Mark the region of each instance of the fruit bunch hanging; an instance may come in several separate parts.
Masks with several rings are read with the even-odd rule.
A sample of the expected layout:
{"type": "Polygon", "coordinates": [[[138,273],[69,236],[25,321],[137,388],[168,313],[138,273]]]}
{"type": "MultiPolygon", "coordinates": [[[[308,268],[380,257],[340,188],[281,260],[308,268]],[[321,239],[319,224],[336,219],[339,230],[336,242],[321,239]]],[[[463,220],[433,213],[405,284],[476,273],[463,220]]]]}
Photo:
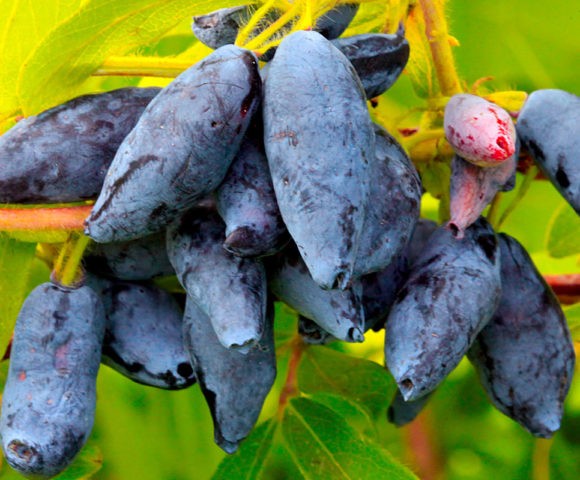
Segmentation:
{"type": "MultiPolygon", "coordinates": [[[[300,331],[306,343],[363,342],[366,330],[385,330],[385,363],[400,388],[390,410],[390,420],[399,426],[412,420],[436,388],[467,354],[493,404],[538,437],[550,437],[559,427],[574,368],[574,349],[561,307],[521,244],[507,234],[497,235],[482,214],[497,193],[513,188],[520,149],[527,151],[576,211],[580,211],[580,169],[576,137],[572,133],[580,114],[579,97],[556,89],[531,93],[515,124],[506,110],[476,95],[458,94],[447,100],[444,131],[455,154],[451,164],[449,220],[440,225],[420,218],[422,180],[406,151],[388,131],[371,120],[367,103],[391,87],[405,67],[410,52],[402,24],[395,34],[368,34],[339,38],[357,11],[357,5],[344,4],[318,18],[311,31],[292,31],[260,55],[232,44],[252,14],[248,7],[225,9],[194,19],[193,29],[200,40],[216,50],[163,88],[128,88],[77,98],[20,122],[0,138],[0,202],[26,204],[95,201],[84,227],[89,239],[81,270],[65,276],[59,271],[30,294],[21,309],[14,334],[0,420],[1,445],[9,465],[24,474],[50,478],[67,467],[91,433],[96,399],[95,379],[101,362],[140,384],[167,389],[184,389],[198,382],[213,416],[216,444],[232,454],[252,429],[276,377],[273,302],[283,302],[300,314],[300,331]],[[183,290],[176,295],[153,284],[154,277],[175,275],[183,290]],[[567,119],[556,142],[549,126],[558,118],[567,119]]],[[[257,38],[269,26],[257,24],[250,35],[257,38]]],[[[268,22],[278,22],[283,13],[272,12],[268,22]]]]}

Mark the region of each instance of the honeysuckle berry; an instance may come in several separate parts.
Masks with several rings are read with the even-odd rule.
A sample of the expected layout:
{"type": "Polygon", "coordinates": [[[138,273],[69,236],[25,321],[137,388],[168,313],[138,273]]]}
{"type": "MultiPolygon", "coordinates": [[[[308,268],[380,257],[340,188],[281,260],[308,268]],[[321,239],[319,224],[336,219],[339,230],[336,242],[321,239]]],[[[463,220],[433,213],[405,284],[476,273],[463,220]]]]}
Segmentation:
{"type": "Polygon", "coordinates": [[[515,128],[508,112],[494,104],[480,97],[469,94],[459,94],[451,97],[445,108],[444,125],[446,138],[458,155],[476,165],[485,167],[498,165],[514,154],[516,138],[515,128]]]}

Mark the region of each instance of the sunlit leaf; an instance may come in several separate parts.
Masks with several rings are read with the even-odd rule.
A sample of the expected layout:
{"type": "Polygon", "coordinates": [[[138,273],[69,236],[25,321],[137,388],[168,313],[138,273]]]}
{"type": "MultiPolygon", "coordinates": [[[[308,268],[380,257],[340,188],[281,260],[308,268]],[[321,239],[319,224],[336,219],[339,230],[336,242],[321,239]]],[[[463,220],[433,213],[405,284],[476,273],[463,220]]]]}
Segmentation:
{"type": "Polygon", "coordinates": [[[436,78],[436,73],[432,63],[429,43],[425,33],[425,24],[419,8],[414,8],[408,18],[406,26],[406,37],[410,45],[410,56],[405,71],[409,76],[417,95],[422,98],[434,97],[438,92],[438,84],[436,78]]]}
{"type": "Polygon", "coordinates": [[[20,109],[17,93],[17,83],[18,73],[27,56],[48,32],[77,10],[83,0],[36,1],[32,0],[0,0],[0,57],[1,61],[0,76],[0,133],[3,133],[2,124],[4,120],[16,114],[20,109]]]}
{"type": "Polygon", "coordinates": [[[566,317],[572,336],[576,341],[580,340],[580,302],[571,306],[564,308],[564,313],[566,317]]]}
{"type": "Polygon", "coordinates": [[[376,444],[365,440],[342,417],[326,406],[305,398],[294,398],[289,403],[282,421],[283,438],[294,461],[306,480],[375,480],[381,478],[392,480],[416,478],[411,472],[393,458],[387,451],[376,444]]]}
{"type": "Polygon", "coordinates": [[[305,394],[324,393],[335,393],[352,400],[358,405],[367,409],[375,416],[383,414],[386,410],[394,389],[394,385],[385,369],[373,362],[357,358],[320,346],[313,346],[306,349],[298,370],[298,388],[305,394]]]}
{"type": "Polygon", "coordinates": [[[28,277],[34,257],[36,244],[20,242],[10,238],[3,234],[0,234],[0,347],[0,357],[2,357],[10,340],[18,312],[22,304],[28,283],[28,277]]]}
{"type": "Polygon", "coordinates": [[[548,228],[546,241],[547,249],[552,257],[560,258],[580,253],[580,218],[573,209],[566,201],[562,201],[561,206],[554,212],[548,228]]]}
{"type": "Polygon", "coordinates": [[[238,0],[125,0],[121,2],[116,0],[88,0],[80,10],[50,33],[34,50],[23,66],[18,79],[18,92],[24,115],[31,115],[62,102],[74,96],[76,90],[102,63],[109,55],[120,55],[140,45],[148,44],[162,35],[184,18],[197,13],[235,5],[238,0]]]}
{"type": "Polygon", "coordinates": [[[263,423],[252,432],[244,441],[240,446],[239,450],[233,455],[226,457],[221,463],[212,479],[215,480],[255,480],[259,478],[270,450],[273,438],[278,425],[277,419],[272,419],[263,423]]]}

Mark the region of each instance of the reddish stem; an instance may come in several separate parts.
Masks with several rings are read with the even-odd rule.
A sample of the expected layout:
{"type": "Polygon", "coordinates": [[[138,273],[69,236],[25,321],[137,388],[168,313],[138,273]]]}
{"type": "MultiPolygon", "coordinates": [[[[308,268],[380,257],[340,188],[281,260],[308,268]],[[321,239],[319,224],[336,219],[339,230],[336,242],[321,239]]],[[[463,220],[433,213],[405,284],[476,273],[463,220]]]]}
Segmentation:
{"type": "Polygon", "coordinates": [[[285,408],[290,398],[294,397],[298,394],[297,377],[297,372],[299,364],[306,346],[300,336],[296,336],[291,342],[290,346],[291,348],[291,355],[289,360],[287,376],[283,387],[280,393],[278,411],[279,415],[282,415],[285,408]]]}
{"type": "Polygon", "coordinates": [[[436,435],[432,423],[430,415],[430,410],[426,409],[412,422],[402,429],[410,463],[413,465],[413,469],[421,480],[435,480],[443,478],[444,470],[444,460],[441,454],[435,446],[435,441],[436,435]]]}
{"type": "Polygon", "coordinates": [[[580,302],[580,274],[564,274],[560,275],[545,275],[544,278],[557,296],[561,303],[570,304],[580,302]]]}
{"type": "Polygon", "coordinates": [[[46,208],[14,208],[0,209],[0,231],[26,231],[75,230],[82,231],[84,221],[88,216],[92,208],[90,205],[80,205],[82,206],[46,208]]]}

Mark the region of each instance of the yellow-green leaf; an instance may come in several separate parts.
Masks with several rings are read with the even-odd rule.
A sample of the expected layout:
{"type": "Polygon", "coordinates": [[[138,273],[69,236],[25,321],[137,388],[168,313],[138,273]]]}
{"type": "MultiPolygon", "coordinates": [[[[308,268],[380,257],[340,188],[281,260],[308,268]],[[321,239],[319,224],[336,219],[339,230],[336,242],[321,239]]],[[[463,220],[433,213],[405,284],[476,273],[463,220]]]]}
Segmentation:
{"type": "Polygon", "coordinates": [[[77,12],[51,32],[34,50],[23,65],[18,78],[18,93],[23,113],[27,115],[35,114],[73,97],[82,83],[111,55],[120,55],[140,45],[147,44],[159,38],[181,20],[192,15],[238,4],[239,0],[88,0],[77,12]]]}
{"type": "Polygon", "coordinates": [[[562,203],[554,213],[550,221],[546,237],[546,245],[551,257],[560,258],[580,253],[580,218],[573,209],[566,201],[562,201],[562,203]]]}
{"type": "Polygon", "coordinates": [[[425,23],[419,8],[414,8],[407,19],[406,30],[406,37],[409,42],[410,48],[410,56],[405,71],[409,75],[414,89],[417,95],[422,98],[432,98],[436,96],[439,91],[436,75],[433,65],[429,43],[425,33],[425,23]]]}
{"type": "Polygon", "coordinates": [[[10,125],[2,126],[7,120],[18,113],[20,109],[17,93],[17,80],[20,68],[29,54],[48,32],[77,10],[82,2],[81,0],[38,1],[30,0],[0,0],[0,57],[1,61],[0,76],[0,133],[10,125]]]}
{"type": "Polygon", "coordinates": [[[573,339],[576,341],[580,340],[580,303],[578,303],[573,305],[565,307],[564,311],[573,339]]]}
{"type": "Polygon", "coordinates": [[[18,313],[23,302],[28,282],[28,278],[34,257],[36,244],[20,242],[0,234],[0,349],[0,358],[2,357],[9,343],[18,313]]]}

